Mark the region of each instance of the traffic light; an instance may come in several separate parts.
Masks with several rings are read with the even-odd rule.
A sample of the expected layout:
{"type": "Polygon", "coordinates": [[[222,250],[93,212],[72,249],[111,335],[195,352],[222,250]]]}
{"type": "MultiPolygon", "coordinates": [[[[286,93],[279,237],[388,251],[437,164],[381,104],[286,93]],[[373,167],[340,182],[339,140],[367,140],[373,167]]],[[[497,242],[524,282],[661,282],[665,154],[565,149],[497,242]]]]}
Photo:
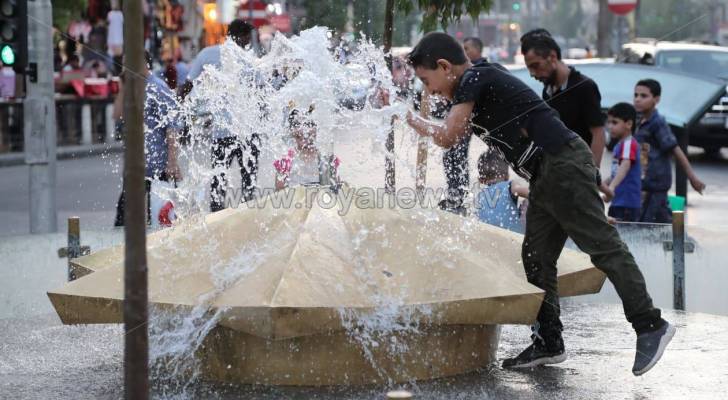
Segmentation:
{"type": "Polygon", "coordinates": [[[6,66],[10,66],[14,69],[16,73],[25,73],[25,69],[27,61],[28,18],[27,5],[27,0],[0,0],[0,61],[6,66]]]}
{"type": "Polygon", "coordinates": [[[518,12],[521,10],[521,6],[520,2],[517,2],[517,1],[513,3],[512,6],[513,11],[518,12]]]}

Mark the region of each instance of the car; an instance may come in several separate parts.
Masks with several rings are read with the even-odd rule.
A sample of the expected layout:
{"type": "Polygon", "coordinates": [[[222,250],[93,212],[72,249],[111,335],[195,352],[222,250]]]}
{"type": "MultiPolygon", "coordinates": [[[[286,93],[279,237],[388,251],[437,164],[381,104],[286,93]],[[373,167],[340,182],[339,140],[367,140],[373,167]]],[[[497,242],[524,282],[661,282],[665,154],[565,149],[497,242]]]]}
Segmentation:
{"type": "MultiPolygon", "coordinates": [[[[616,59],[616,63],[641,64],[719,79],[728,82],[728,47],[692,43],[672,42],[645,39],[630,43],[624,44],[620,53],[616,59]]],[[[701,118],[694,128],[690,132],[689,143],[693,146],[701,147],[710,155],[717,155],[722,147],[728,147],[728,86],[725,93],[701,118]]]]}

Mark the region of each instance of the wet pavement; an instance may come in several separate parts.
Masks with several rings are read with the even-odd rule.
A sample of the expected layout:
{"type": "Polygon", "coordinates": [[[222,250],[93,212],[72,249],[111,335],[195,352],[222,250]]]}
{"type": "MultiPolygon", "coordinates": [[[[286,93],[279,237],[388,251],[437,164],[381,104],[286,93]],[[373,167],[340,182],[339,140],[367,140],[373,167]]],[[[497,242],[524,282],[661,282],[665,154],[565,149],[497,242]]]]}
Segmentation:
{"type": "MultiPolygon", "coordinates": [[[[652,371],[641,377],[631,375],[635,336],[622,314],[621,306],[608,304],[585,304],[575,299],[565,302],[563,309],[568,359],[565,363],[555,366],[522,371],[503,370],[496,365],[466,375],[396,386],[411,389],[417,399],[669,399],[675,398],[706,399],[725,398],[728,387],[728,318],[706,314],[664,311],[664,316],[678,327],[678,331],[663,358],[652,371]]],[[[0,398],[31,399],[109,399],[122,398],[122,326],[63,326],[55,315],[46,314],[29,319],[1,319],[0,327],[0,398]]],[[[176,383],[154,378],[154,398],[171,398],[342,399],[383,399],[388,387],[332,388],[280,388],[253,386],[222,386],[197,382],[185,388],[176,383]]],[[[505,326],[503,330],[498,358],[514,355],[528,344],[529,328],[521,326],[505,326]]]]}

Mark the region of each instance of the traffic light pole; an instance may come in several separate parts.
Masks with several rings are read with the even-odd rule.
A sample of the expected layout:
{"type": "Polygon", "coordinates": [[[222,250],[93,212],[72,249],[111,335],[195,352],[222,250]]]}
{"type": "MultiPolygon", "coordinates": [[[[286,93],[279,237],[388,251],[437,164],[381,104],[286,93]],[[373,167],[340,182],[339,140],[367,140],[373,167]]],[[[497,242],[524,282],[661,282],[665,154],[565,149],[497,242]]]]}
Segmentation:
{"type": "Polygon", "coordinates": [[[23,105],[25,162],[29,167],[30,233],[48,233],[57,231],[56,198],[56,125],[53,74],[52,25],[52,8],[50,0],[28,0],[28,67],[25,79],[26,94],[23,105]]]}

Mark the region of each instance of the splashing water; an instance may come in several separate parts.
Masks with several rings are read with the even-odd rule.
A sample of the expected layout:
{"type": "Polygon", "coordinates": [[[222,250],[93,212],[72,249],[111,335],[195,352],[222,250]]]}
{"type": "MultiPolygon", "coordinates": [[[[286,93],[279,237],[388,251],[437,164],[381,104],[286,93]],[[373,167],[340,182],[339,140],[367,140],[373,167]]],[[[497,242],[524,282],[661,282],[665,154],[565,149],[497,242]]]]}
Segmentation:
{"type": "MultiPolygon", "coordinates": [[[[385,106],[375,104],[378,90],[396,93],[382,50],[363,38],[344,66],[332,53],[326,27],[315,27],[291,38],[277,34],[268,54],[260,58],[229,41],[221,45],[221,66],[208,65],[194,83],[194,89],[179,105],[175,117],[189,127],[189,143],[180,150],[179,159],[183,169],[183,180],[173,189],[167,189],[165,195],[174,199],[176,213],[180,219],[200,219],[200,229],[206,229],[202,217],[209,209],[210,181],[223,170],[211,167],[211,148],[216,138],[235,137],[243,143],[259,140],[259,168],[255,185],[259,188],[272,188],[274,175],[271,161],[280,157],[294,144],[286,122],[291,109],[311,110],[310,117],[317,125],[316,147],[324,157],[342,151],[354,157],[342,160],[342,176],[353,186],[379,185],[383,184],[385,143],[395,115],[402,121],[408,105],[398,102],[385,106]],[[362,135],[369,146],[362,146],[362,135]],[[354,102],[357,107],[345,107],[354,102]],[[378,160],[364,163],[359,160],[378,160]]],[[[200,297],[195,307],[154,308],[150,319],[151,359],[158,377],[176,379],[184,394],[199,375],[195,354],[205,337],[217,324],[225,310],[210,307],[216,297],[257,268],[269,250],[242,243],[238,256],[226,262],[216,262],[216,243],[202,243],[197,250],[209,254],[210,268],[214,289],[200,297]]],[[[365,312],[340,309],[341,322],[352,342],[360,346],[383,380],[388,380],[383,370],[376,365],[371,350],[381,346],[394,356],[407,352],[406,344],[398,342],[396,334],[419,334],[418,322],[433,312],[427,305],[405,307],[400,294],[374,292],[371,296],[376,307],[365,312]]],[[[367,255],[363,254],[357,261],[356,275],[369,289],[373,287],[372,270],[367,255]]],[[[241,187],[234,179],[239,174],[228,172],[231,187],[241,187]]],[[[248,148],[242,158],[245,164],[253,156],[248,148]]],[[[411,162],[407,172],[414,178],[416,166],[411,162]]]]}

